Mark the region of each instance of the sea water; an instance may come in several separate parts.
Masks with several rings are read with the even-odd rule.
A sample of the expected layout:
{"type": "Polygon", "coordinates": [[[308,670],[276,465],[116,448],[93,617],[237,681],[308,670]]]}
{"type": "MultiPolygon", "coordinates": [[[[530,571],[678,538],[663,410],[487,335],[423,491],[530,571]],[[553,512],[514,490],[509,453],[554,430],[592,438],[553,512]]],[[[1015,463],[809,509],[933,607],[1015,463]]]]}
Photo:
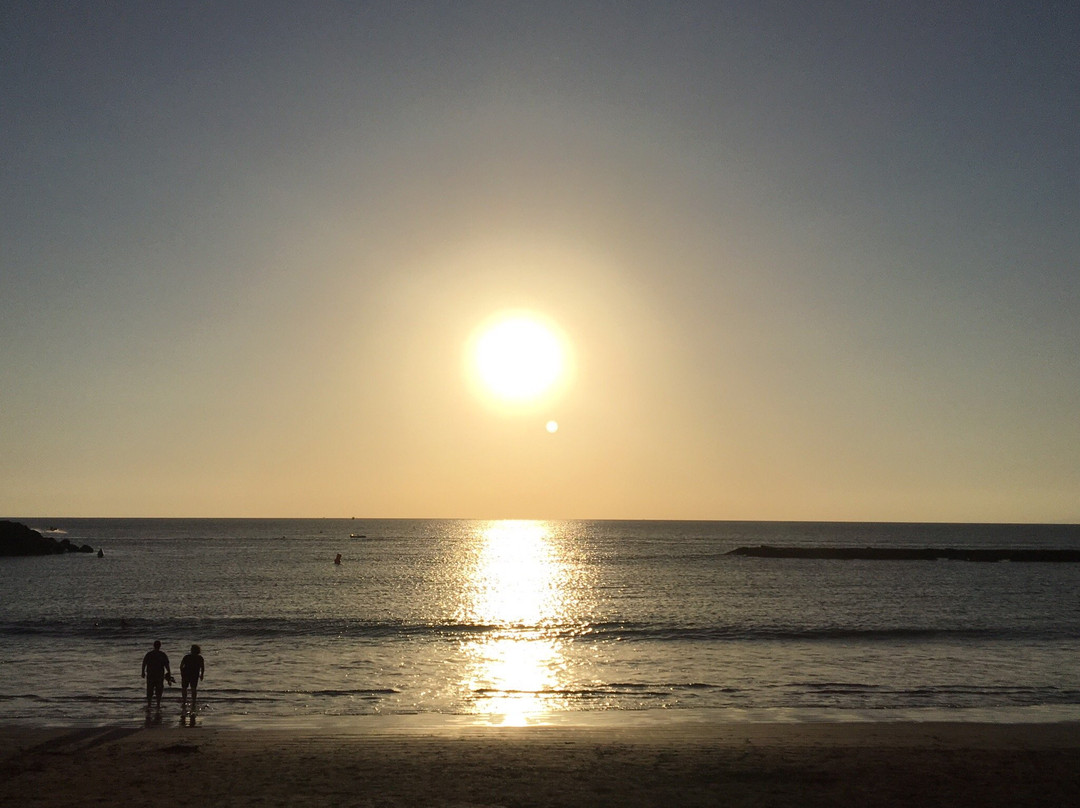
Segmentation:
{"type": "MultiPolygon", "coordinates": [[[[708,716],[715,720],[889,719],[1080,720],[1080,564],[776,559],[728,556],[737,545],[1080,548],[1080,526],[568,521],[17,519],[52,536],[103,549],[104,554],[0,559],[0,721],[44,724],[121,723],[143,720],[142,656],[159,639],[177,677],[180,658],[197,642],[207,663],[196,715],[201,723],[350,720],[376,715],[419,716],[501,724],[547,723],[598,716],[708,716]]],[[[178,688],[166,691],[167,710],[179,704],[178,688]]]]}

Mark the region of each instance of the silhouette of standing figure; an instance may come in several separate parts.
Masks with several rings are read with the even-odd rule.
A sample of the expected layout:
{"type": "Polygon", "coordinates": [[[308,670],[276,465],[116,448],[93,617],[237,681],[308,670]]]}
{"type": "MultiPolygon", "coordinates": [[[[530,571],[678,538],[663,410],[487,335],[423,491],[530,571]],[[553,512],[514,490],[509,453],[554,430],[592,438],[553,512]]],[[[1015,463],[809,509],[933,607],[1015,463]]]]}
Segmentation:
{"type": "Polygon", "coordinates": [[[187,690],[190,684],[191,689],[192,705],[194,707],[196,699],[198,682],[203,678],[205,667],[200,647],[196,644],[191,646],[191,652],[183,657],[180,668],[181,676],[182,702],[187,702],[187,690]]]}
{"type": "Polygon", "coordinates": [[[145,655],[142,664],[141,675],[146,681],[147,708],[150,709],[152,698],[156,696],[157,707],[160,708],[165,679],[172,680],[168,656],[161,649],[161,641],[154,641],[153,649],[145,655]]]}

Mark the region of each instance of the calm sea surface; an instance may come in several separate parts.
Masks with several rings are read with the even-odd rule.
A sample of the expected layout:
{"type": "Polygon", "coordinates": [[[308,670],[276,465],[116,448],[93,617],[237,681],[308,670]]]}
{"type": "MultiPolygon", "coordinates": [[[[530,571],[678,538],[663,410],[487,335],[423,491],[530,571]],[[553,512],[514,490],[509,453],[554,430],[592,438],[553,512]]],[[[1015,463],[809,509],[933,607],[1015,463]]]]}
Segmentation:
{"type": "MultiPolygon", "coordinates": [[[[201,644],[206,664],[198,722],[344,720],[367,715],[420,715],[486,723],[545,723],[605,713],[629,716],[709,716],[719,720],[890,719],[1080,720],[1080,564],[758,559],[725,556],[739,544],[1080,548],[1080,526],[1039,526],[576,521],[548,522],[397,520],[207,520],[17,519],[39,530],[104,549],[104,554],[0,560],[0,721],[48,724],[143,722],[143,686],[139,673],[142,655],[160,638],[178,677],[179,660],[193,643],[201,644]]],[[[166,691],[169,715],[179,695],[166,691]]]]}

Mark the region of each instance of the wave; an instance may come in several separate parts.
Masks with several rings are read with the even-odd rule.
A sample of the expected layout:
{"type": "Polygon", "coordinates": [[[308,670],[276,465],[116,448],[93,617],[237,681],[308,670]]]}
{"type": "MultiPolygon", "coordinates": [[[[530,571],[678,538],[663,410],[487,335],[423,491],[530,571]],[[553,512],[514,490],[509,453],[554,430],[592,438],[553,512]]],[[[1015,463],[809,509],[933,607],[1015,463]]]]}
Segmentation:
{"type": "Polygon", "coordinates": [[[938,640],[981,641],[997,639],[1057,639],[1074,637],[1074,633],[1063,627],[1047,626],[1035,631],[1028,627],[989,626],[983,627],[901,626],[861,627],[855,626],[741,625],[686,626],[617,624],[591,626],[583,633],[594,639],[611,639],[629,641],[724,642],[753,641],[796,642],[913,642],[938,640]]]}
{"type": "Polygon", "coordinates": [[[0,622],[0,637],[46,637],[95,639],[103,641],[124,640],[147,634],[165,637],[180,635],[211,639],[354,639],[392,642],[399,640],[462,641],[485,639],[540,639],[566,641],[676,643],[743,642],[832,642],[909,643],[938,641],[975,642],[1019,640],[1040,641],[1077,639],[1075,633],[1069,626],[895,626],[745,625],[677,625],[658,623],[607,622],[576,624],[494,624],[344,620],[339,619],[278,617],[266,618],[177,618],[135,619],[125,622],[84,620],[19,620],[0,622]]]}
{"type": "Polygon", "coordinates": [[[477,688],[472,691],[476,696],[489,697],[512,695],[531,695],[575,699],[605,698],[612,696],[627,696],[665,698],[682,691],[695,691],[719,693],[737,693],[739,689],[730,686],[703,682],[645,682],[639,683],[614,682],[595,685],[587,688],[551,688],[529,689],[495,688],[491,687],[477,688]]]}
{"type": "Polygon", "coordinates": [[[943,709],[971,707],[1056,705],[1080,705],[1080,689],[1050,686],[1000,685],[955,685],[951,684],[904,687],[852,682],[791,682],[774,684],[762,689],[775,691],[775,695],[770,698],[763,692],[759,695],[760,702],[774,706],[794,705],[804,707],[857,706],[862,705],[883,708],[905,708],[928,707],[943,709]]]}

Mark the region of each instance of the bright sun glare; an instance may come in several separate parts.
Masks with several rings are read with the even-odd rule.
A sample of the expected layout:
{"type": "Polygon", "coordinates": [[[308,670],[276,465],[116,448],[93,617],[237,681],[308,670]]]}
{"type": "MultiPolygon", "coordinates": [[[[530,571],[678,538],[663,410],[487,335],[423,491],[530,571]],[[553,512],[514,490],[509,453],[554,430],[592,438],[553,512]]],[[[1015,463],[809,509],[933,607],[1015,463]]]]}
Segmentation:
{"type": "Polygon", "coordinates": [[[564,377],[566,362],[562,341],[553,329],[536,316],[524,313],[509,313],[496,318],[484,326],[475,339],[471,353],[475,371],[484,389],[500,400],[507,402],[530,402],[550,391],[564,377]]]}

